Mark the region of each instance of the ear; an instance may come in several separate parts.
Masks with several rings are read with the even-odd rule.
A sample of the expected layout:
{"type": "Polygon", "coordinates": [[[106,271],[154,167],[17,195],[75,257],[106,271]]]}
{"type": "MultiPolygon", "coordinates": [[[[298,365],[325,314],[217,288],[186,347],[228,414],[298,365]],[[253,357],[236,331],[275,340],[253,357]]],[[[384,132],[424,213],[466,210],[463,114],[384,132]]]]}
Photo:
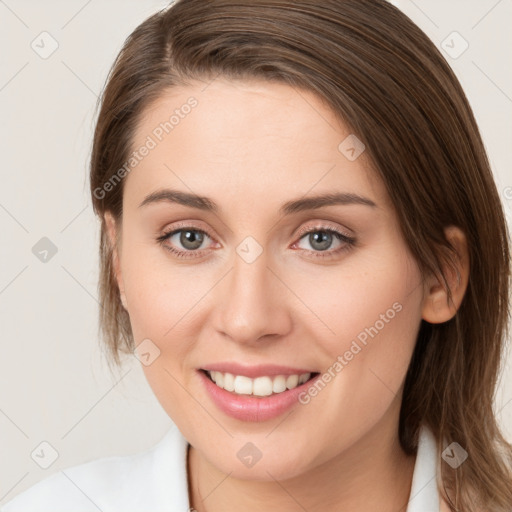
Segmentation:
{"type": "Polygon", "coordinates": [[[116,280],[119,288],[122,305],[127,311],[127,303],[124,288],[119,256],[119,249],[117,241],[118,235],[118,227],[114,217],[108,210],[104,215],[104,217],[107,234],[112,252],[112,257],[113,259],[112,264],[116,280]]]}
{"type": "Polygon", "coordinates": [[[437,277],[431,276],[426,280],[424,294],[424,301],[422,311],[422,318],[429,323],[442,323],[447,321],[454,317],[462,301],[467,288],[469,276],[469,256],[466,236],[458,227],[450,226],[445,229],[445,236],[452,246],[454,251],[453,266],[446,264],[443,268],[447,282],[451,291],[451,301],[448,300],[448,293],[444,281],[438,279],[437,277]]]}

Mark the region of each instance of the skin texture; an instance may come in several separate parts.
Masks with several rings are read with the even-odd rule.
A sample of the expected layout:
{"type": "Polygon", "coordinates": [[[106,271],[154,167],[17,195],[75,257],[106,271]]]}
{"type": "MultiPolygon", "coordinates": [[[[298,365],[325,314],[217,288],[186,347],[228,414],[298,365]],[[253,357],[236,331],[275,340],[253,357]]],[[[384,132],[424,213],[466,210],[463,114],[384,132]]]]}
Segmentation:
{"type": "MultiPolygon", "coordinates": [[[[424,280],[402,237],[392,203],[364,153],[352,162],[337,147],[351,133],[315,95],[280,84],[217,79],[205,88],[204,82],[173,88],[148,108],[138,127],[133,146],[138,149],[155,128],[193,95],[199,103],[128,175],[124,187],[122,225],[118,227],[107,213],[110,238],[121,235],[113,259],[123,302],[128,310],[136,344],[148,338],[160,349],[160,356],[142,369],[159,402],[191,444],[188,457],[190,504],[199,512],[277,509],[283,511],[301,510],[406,511],[415,459],[405,455],[398,444],[398,420],[404,379],[422,317],[433,324],[453,317],[466,289],[468,265],[464,234],[452,227],[445,231],[460,254],[460,279],[451,275],[453,304],[447,304],[446,292],[434,277],[424,280]],[[245,364],[281,364],[324,372],[348,349],[357,335],[374,324],[397,302],[402,308],[307,405],[298,404],[278,418],[258,423],[235,420],[217,409],[203,389],[196,369],[213,362],[236,361],[245,364]],[[284,216],[277,211],[285,201],[331,192],[351,192],[371,199],[377,207],[353,204],[328,206],[284,216]],[[173,227],[208,231],[195,257],[179,258],[155,240],[173,227]],[[138,207],[147,195],[164,187],[209,197],[220,206],[217,213],[165,202],[138,207]],[[338,229],[357,240],[352,247],[334,237],[325,252],[307,235],[297,236],[303,227],[309,230],[338,229]],[[254,238],[264,251],[253,263],[247,263],[235,250],[248,235],[254,238]],[[249,441],[261,451],[262,459],[250,469],[240,462],[236,453],[249,441]]],[[[163,243],[186,252],[178,234],[163,243]]]]}

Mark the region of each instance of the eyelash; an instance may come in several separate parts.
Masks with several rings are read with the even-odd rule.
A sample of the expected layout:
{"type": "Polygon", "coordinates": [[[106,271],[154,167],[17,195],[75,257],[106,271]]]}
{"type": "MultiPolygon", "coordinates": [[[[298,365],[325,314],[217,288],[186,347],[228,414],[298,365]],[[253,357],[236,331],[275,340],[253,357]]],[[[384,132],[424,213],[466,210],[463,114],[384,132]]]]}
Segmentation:
{"type": "MultiPolygon", "coordinates": [[[[311,233],[322,232],[333,234],[339,241],[344,242],[344,245],[335,250],[317,251],[303,249],[319,258],[331,258],[338,254],[343,253],[351,249],[356,244],[356,239],[347,235],[341,231],[331,227],[319,226],[311,228],[305,228],[301,230],[298,235],[298,241],[293,244],[294,246],[307,235],[311,233]]],[[[189,225],[181,225],[177,227],[175,226],[170,230],[157,237],[156,241],[167,250],[179,258],[195,258],[197,253],[202,251],[195,250],[181,251],[164,243],[172,236],[183,231],[190,231],[203,234],[212,239],[214,238],[206,231],[189,225]]]]}

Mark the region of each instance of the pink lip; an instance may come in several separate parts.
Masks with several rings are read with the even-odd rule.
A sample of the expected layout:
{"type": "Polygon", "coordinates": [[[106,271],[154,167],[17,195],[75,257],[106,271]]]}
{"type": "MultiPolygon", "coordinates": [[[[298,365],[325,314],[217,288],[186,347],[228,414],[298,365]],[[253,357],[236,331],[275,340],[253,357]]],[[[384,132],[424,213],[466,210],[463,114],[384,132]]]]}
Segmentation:
{"type": "Polygon", "coordinates": [[[226,414],[238,420],[252,422],[262,422],[279,416],[296,404],[297,404],[299,395],[315,382],[321,376],[320,372],[316,377],[297,387],[280,393],[260,398],[248,395],[242,395],[227,391],[219,387],[213,382],[209,378],[204,371],[199,370],[198,373],[208,394],[217,407],[226,414]]]}
{"type": "Polygon", "coordinates": [[[246,366],[232,362],[223,362],[211,364],[201,368],[210,371],[219,371],[223,373],[229,373],[236,375],[246,376],[250,378],[255,378],[263,376],[273,377],[279,375],[291,375],[295,374],[300,375],[304,373],[315,373],[315,371],[310,369],[304,369],[275,365],[263,365],[246,366]]]}

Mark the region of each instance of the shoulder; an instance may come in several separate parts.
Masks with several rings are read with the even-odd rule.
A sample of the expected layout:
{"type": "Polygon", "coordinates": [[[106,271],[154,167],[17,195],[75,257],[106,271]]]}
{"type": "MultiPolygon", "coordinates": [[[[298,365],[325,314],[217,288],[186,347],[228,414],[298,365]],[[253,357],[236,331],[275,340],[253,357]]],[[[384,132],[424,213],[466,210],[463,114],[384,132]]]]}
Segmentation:
{"type": "Polygon", "coordinates": [[[157,444],[148,450],[132,455],[105,457],[64,469],[46,478],[24,491],[0,508],[0,512],[74,512],[85,512],[102,510],[104,512],[141,512],[146,509],[155,512],[170,510],[179,503],[183,502],[183,511],[188,509],[188,496],[186,484],[186,455],[187,443],[174,425],[157,444]]]}

